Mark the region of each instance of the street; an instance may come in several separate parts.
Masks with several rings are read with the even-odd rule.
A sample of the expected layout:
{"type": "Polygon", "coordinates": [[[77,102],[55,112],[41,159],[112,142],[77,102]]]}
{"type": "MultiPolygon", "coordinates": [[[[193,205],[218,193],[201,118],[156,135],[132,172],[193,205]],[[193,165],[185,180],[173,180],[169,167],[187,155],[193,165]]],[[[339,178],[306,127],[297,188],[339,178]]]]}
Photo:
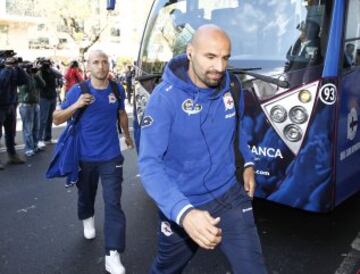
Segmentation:
{"type": "MultiPolygon", "coordinates": [[[[97,238],[92,241],[87,241],[83,238],[81,222],[76,219],[76,187],[64,189],[64,179],[46,180],[44,174],[51,157],[53,145],[49,145],[46,150],[30,158],[25,165],[11,166],[0,172],[0,274],[67,274],[84,273],[89,274],[104,273],[102,222],[103,222],[103,205],[100,187],[98,194],[96,208],[96,218],[97,238]]],[[[327,274],[331,273],[344,274],[360,274],[360,195],[359,193],[328,214],[314,214],[255,199],[254,206],[258,228],[269,273],[276,274],[327,274]]],[[[122,204],[127,217],[127,247],[122,259],[128,274],[146,274],[156,251],[156,228],[157,210],[142,188],[137,167],[135,150],[123,150],[125,159],[122,204]]],[[[184,274],[208,274],[231,273],[225,258],[218,250],[211,252],[200,250],[186,269],[184,274]]],[[[17,132],[17,147],[21,148],[21,131],[17,132]]],[[[5,160],[7,155],[1,146],[0,159],[5,160]]],[[[56,138],[63,127],[54,128],[56,138]]],[[[20,155],[24,151],[19,150],[20,155]]]]}

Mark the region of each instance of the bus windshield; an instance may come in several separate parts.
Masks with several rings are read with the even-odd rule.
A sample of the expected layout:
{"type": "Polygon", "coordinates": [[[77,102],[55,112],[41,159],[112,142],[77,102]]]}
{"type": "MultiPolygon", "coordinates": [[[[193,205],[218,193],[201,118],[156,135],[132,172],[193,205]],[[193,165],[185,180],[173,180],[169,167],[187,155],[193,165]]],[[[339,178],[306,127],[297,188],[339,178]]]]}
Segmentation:
{"type": "MultiPolygon", "coordinates": [[[[224,29],[230,37],[232,42],[232,56],[230,60],[230,65],[239,68],[257,68],[258,72],[273,76],[286,74],[291,86],[297,85],[303,81],[304,69],[314,69],[320,71],[323,61],[323,57],[326,50],[327,28],[328,20],[324,20],[326,11],[331,9],[325,6],[325,2],[329,6],[332,1],[311,0],[211,0],[160,0],[155,3],[149,18],[143,41],[140,55],[139,64],[145,74],[161,73],[165,65],[173,56],[185,52],[186,46],[195,30],[203,24],[212,23],[217,25],[224,29]]],[[[315,73],[311,73],[312,79],[306,79],[306,81],[314,80],[320,76],[315,73]]]]}

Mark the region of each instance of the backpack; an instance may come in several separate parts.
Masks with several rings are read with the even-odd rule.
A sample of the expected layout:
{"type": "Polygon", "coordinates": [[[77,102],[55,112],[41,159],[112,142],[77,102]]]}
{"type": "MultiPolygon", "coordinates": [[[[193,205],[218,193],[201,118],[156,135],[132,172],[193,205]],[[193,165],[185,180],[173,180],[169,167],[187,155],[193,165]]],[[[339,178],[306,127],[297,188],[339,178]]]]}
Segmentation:
{"type": "Polygon", "coordinates": [[[239,141],[240,119],[240,115],[239,102],[242,90],[242,88],[240,80],[237,75],[230,73],[230,81],[231,81],[230,85],[231,89],[230,91],[234,100],[234,102],[236,113],[236,126],[234,142],[235,163],[236,171],[235,171],[238,182],[243,182],[244,160],[241,153],[239,149],[239,141]]]}

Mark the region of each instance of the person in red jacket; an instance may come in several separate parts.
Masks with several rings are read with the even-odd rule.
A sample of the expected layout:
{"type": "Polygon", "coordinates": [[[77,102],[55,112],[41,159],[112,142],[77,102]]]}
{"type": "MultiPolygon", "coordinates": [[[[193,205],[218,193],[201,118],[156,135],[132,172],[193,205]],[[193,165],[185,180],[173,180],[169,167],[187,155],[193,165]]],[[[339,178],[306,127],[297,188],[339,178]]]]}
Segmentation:
{"type": "Polygon", "coordinates": [[[72,61],[69,68],[67,70],[64,77],[65,77],[65,92],[66,92],[75,84],[80,82],[84,80],[82,70],[81,70],[77,61],[72,61]]]}

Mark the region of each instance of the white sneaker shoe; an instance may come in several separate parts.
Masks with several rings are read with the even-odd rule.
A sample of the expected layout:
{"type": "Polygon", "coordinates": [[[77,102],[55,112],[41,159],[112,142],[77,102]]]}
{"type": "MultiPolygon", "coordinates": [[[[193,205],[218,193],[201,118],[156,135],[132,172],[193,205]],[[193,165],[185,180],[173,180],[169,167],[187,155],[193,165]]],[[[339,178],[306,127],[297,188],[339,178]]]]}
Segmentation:
{"type": "Polygon", "coordinates": [[[95,224],[94,220],[94,216],[91,217],[83,220],[84,236],[86,239],[90,240],[95,238],[96,236],[95,224]]]}
{"type": "Polygon", "coordinates": [[[121,262],[119,252],[115,250],[110,250],[109,255],[106,255],[105,258],[105,268],[108,273],[113,274],[125,274],[125,269],[121,262]]]}
{"type": "Polygon", "coordinates": [[[45,141],[39,141],[37,145],[40,150],[45,148],[46,146],[47,145],[43,142],[45,141]]]}
{"type": "Polygon", "coordinates": [[[26,157],[30,157],[34,155],[35,154],[33,150],[27,150],[27,152],[26,150],[24,154],[26,155],[26,157]]]}

